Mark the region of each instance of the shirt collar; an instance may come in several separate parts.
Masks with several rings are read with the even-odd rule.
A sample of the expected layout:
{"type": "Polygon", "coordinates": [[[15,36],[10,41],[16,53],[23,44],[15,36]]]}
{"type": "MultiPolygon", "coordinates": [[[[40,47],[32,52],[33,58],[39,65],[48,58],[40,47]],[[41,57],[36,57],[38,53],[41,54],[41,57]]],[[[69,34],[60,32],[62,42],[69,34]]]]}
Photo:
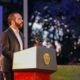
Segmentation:
{"type": "Polygon", "coordinates": [[[11,26],[10,27],[14,33],[19,33],[19,29],[18,31],[14,28],[11,26]]]}

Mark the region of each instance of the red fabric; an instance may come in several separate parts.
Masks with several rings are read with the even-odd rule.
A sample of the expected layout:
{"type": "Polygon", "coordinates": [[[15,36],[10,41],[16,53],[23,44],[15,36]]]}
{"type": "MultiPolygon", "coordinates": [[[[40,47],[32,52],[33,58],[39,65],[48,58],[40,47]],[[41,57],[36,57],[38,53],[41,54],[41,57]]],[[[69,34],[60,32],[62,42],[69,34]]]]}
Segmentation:
{"type": "Polygon", "coordinates": [[[50,74],[43,73],[33,72],[14,72],[14,80],[52,80],[50,78],[50,74]]]}

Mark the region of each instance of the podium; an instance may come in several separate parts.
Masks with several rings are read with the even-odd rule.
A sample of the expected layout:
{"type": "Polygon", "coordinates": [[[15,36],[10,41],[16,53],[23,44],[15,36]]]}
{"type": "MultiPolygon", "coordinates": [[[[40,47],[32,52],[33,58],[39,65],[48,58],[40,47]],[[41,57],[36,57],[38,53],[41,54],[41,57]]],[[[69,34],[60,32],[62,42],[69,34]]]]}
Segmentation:
{"type": "Polygon", "coordinates": [[[51,80],[51,77],[50,77],[52,73],[54,73],[56,70],[57,69],[56,56],[55,50],[52,48],[48,48],[41,46],[35,47],[37,46],[33,47],[23,50],[24,51],[15,52],[13,58],[13,66],[14,76],[14,80],[51,80]]]}

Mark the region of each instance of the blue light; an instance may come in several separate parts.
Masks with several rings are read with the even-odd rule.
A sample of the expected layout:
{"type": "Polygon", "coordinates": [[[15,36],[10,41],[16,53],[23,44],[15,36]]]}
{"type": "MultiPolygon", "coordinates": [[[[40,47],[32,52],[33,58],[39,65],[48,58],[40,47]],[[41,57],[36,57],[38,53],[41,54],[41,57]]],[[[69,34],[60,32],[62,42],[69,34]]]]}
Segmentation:
{"type": "Polygon", "coordinates": [[[1,34],[3,27],[2,29],[3,24],[2,20],[3,22],[3,6],[0,6],[0,32],[1,34]]]}

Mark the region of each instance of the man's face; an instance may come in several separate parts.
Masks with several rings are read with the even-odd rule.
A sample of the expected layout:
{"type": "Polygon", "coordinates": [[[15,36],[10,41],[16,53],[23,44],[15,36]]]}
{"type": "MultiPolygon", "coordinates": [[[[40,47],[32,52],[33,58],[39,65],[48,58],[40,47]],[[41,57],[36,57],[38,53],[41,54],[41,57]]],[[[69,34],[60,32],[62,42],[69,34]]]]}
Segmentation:
{"type": "Polygon", "coordinates": [[[16,27],[21,28],[22,28],[23,24],[23,20],[21,15],[19,14],[15,14],[15,20],[14,20],[16,27]]]}

